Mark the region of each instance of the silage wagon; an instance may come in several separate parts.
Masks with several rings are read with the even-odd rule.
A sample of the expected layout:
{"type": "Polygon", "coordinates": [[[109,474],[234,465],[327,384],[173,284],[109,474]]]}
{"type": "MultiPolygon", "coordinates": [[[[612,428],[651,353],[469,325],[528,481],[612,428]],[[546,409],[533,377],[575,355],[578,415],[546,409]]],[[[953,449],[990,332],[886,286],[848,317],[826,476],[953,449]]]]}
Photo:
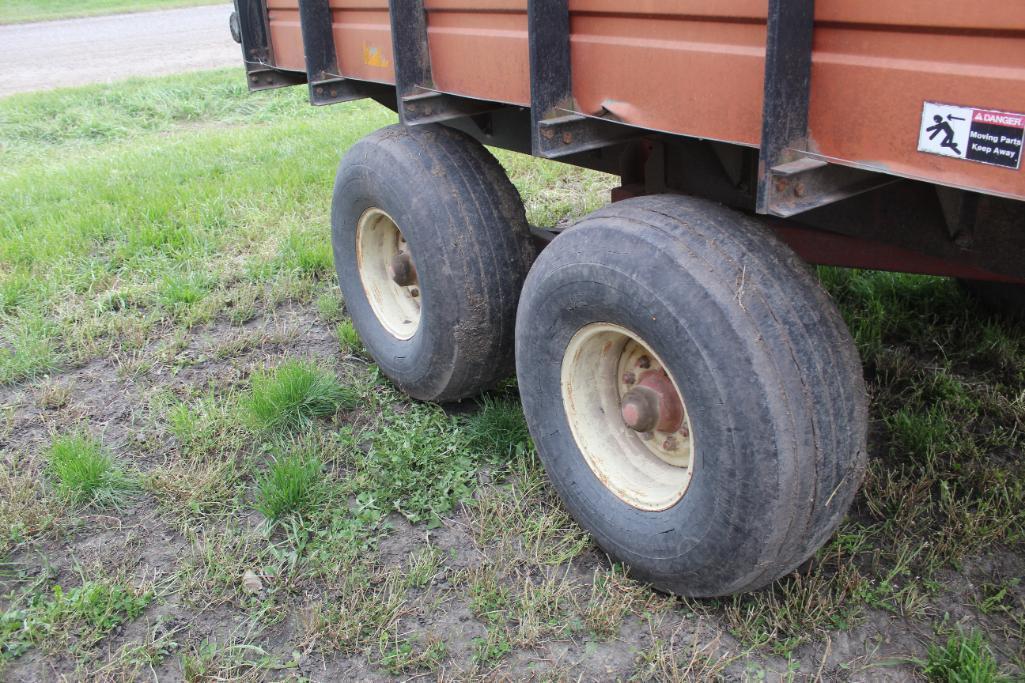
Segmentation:
{"type": "Polygon", "coordinates": [[[759,587],[799,566],[831,536],[856,492],[866,465],[867,402],[860,361],[844,322],[806,263],[943,275],[961,279],[990,302],[1022,311],[1025,280],[1025,174],[1021,170],[1025,119],[1025,14],[1019,2],[905,0],[256,0],[236,0],[232,23],[252,90],[306,84],[314,106],[369,97],[397,112],[402,123],[372,134],[347,151],[336,178],[331,218],[334,255],[345,303],[369,353],[397,386],[416,399],[441,402],[466,399],[515,372],[528,425],[549,477],[568,509],[608,553],[660,588],[689,596],[722,595],[759,587]],[[528,227],[520,197],[485,144],[619,175],[612,204],[560,232],[528,227]]]}

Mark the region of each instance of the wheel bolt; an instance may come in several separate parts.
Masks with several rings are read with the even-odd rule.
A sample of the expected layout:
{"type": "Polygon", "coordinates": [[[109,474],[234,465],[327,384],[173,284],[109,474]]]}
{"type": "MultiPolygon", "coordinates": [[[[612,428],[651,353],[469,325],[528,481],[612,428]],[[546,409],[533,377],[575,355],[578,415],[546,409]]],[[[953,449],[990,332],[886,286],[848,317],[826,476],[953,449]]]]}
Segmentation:
{"type": "Polygon", "coordinates": [[[683,438],[689,438],[690,434],[689,429],[685,424],[678,432],[683,438]]]}
{"type": "Polygon", "coordinates": [[[409,254],[404,252],[400,252],[393,256],[388,266],[388,271],[391,278],[396,284],[403,287],[412,285],[416,283],[417,276],[414,264],[409,254]]]}
{"type": "Polygon", "coordinates": [[[627,371],[622,376],[622,383],[629,385],[633,385],[636,381],[636,377],[634,373],[627,371]]]}
{"type": "Polygon", "coordinates": [[[651,360],[648,356],[644,355],[639,358],[637,363],[640,368],[645,369],[650,368],[651,364],[651,360]]]}
{"type": "Polygon", "coordinates": [[[669,451],[674,451],[678,448],[678,444],[677,440],[673,437],[669,437],[663,442],[662,447],[663,449],[669,451]]]}
{"type": "Polygon", "coordinates": [[[419,297],[420,291],[419,293],[419,289],[414,287],[415,288],[411,288],[410,293],[413,298],[419,297]]]}

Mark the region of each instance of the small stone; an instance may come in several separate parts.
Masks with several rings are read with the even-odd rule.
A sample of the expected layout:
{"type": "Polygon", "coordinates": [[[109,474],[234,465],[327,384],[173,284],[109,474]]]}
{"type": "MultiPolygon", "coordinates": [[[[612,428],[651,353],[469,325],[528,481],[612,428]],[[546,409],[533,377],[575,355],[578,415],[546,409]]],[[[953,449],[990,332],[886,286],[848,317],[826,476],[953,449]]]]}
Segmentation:
{"type": "Polygon", "coordinates": [[[260,577],[256,573],[251,570],[246,570],[242,578],[242,585],[245,591],[249,593],[258,593],[263,590],[263,583],[260,577]]]}

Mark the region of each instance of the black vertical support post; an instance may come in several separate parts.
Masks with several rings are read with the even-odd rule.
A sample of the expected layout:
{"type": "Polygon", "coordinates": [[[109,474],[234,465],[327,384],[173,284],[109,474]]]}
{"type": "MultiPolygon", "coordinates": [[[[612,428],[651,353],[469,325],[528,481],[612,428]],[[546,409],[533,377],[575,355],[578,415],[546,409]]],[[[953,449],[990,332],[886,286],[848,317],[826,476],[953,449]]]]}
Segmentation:
{"type": "Polygon", "coordinates": [[[299,11],[311,105],[323,105],[358,99],[363,96],[355,84],[344,79],[339,72],[333,32],[333,18],[329,0],[299,0],[299,11]]]}
{"type": "Polygon", "coordinates": [[[239,31],[249,90],[254,91],[270,89],[305,83],[305,75],[298,73],[276,69],[273,64],[273,56],[270,43],[267,12],[265,0],[235,0],[235,8],[239,24],[239,31]]]}
{"type": "Polygon", "coordinates": [[[543,155],[544,143],[542,135],[555,135],[555,130],[542,130],[540,122],[560,116],[558,109],[572,110],[572,81],[570,47],[570,19],[568,0],[528,0],[528,25],[530,68],[532,147],[534,155],[543,155]]]}
{"type": "Polygon", "coordinates": [[[433,82],[428,43],[426,16],[422,0],[390,0],[390,14],[392,33],[393,57],[396,78],[397,98],[400,105],[400,119],[405,117],[404,109],[401,105],[403,99],[418,94],[420,87],[433,87],[433,82]]]}
{"type": "Polygon", "coordinates": [[[805,148],[807,139],[814,24],[814,0],[769,0],[768,8],[762,136],[759,163],[759,182],[757,198],[757,212],[770,213],[774,203],[772,169],[779,164],[794,160],[788,157],[788,150],[805,148]]]}

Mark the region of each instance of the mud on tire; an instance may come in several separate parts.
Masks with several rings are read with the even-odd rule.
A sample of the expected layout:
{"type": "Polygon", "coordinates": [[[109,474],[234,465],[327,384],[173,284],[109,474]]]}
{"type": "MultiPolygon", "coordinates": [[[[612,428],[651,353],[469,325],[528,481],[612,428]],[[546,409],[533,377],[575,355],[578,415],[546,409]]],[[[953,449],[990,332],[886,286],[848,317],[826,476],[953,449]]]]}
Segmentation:
{"type": "Polygon", "coordinates": [[[463,133],[436,125],[408,128],[397,125],[377,131],[355,144],[340,162],[332,206],[332,240],[337,273],[348,311],[366,348],[384,372],[402,390],[416,399],[444,402],[471,396],[513,373],[515,312],[522,283],[534,255],[522,202],[500,165],[482,145],[463,133]],[[394,282],[394,262],[410,272],[406,278],[394,282]]]}
{"type": "MultiPolygon", "coordinates": [[[[666,591],[689,596],[717,596],[758,588],[794,570],[826,541],[842,519],[862,479],[866,463],[867,406],[859,356],[837,309],[805,265],[784,245],[752,219],[708,201],[664,195],[629,200],[598,211],[556,238],[537,260],[525,284],[518,316],[516,349],[519,386],[530,429],[547,472],[570,512],[611,556],[630,565],[634,575],[666,591]],[[624,417],[605,406],[567,400],[567,376],[586,388],[587,370],[565,372],[574,338],[594,324],[626,331],[657,356],[680,391],[694,445],[688,476],[680,476],[681,496],[645,497],[636,487],[645,479],[627,467],[628,486],[612,487],[607,476],[592,461],[612,462],[637,434],[625,433],[624,417]],[[586,451],[574,434],[600,418],[612,425],[604,454],[586,451]]],[[[594,370],[593,383],[622,381],[594,370]]],[[[652,472],[668,472],[659,464],[652,472]]]]}

